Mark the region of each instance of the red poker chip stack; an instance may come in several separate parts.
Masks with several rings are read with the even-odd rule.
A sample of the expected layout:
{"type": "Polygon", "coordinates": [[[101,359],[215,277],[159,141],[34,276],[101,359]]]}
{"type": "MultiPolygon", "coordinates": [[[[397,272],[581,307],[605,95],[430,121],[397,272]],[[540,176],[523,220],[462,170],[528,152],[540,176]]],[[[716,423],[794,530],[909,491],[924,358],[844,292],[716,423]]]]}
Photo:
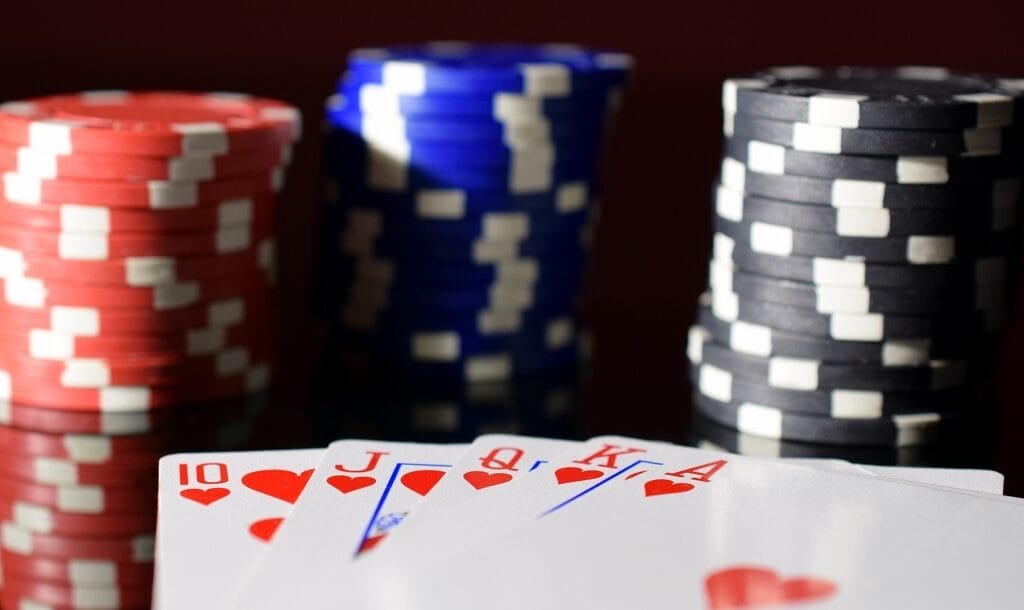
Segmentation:
{"type": "Polygon", "coordinates": [[[274,272],[274,206],[291,150],[301,131],[299,111],[283,102],[231,94],[102,91],[50,97],[0,104],[0,404],[0,606],[109,609],[150,607],[157,459],[170,452],[234,447],[245,440],[247,427],[262,408],[271,365],[271,295],[274,272]]]}

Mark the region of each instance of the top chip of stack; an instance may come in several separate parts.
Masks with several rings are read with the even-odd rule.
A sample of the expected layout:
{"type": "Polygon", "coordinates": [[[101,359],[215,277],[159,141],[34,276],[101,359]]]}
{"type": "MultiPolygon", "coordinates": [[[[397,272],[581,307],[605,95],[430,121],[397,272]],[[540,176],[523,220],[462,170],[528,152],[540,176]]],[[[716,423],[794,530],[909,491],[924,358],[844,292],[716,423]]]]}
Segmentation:
{"type": "Polygon", "coordinates": [[[350,55],[348,69],[327,106],[329,199],[325,236],[324,284],[328,287],[327,309],[347,353],[369,366],[435,379],[491,381],[554,370],[577,362],[580,332],[576,309],[595,212],[597,162],[604,130],[632,66],[629,56],[568,46],[438,44],[355,51],[350,55]]]}
{"type": "Polygon", "coordinates": [[[237,447],[260,397],[242,398],[269,383],[271,290],[274,259],[273,212],[284,169],[301,128],[297,109],[282,102],[230,94],[103,91],[54,96],[0,105],[0,285],[0,525],[1,603],[6,607],[145,607],[150,603],[156,462],[170,451],[237,447]]]}
{"type": "Polygon", "coordinates": [[[916,445],[937,440],[950,423],[983,416],[981,389],[991,370],[991,349],[1008,316],[1009,299],[1016,283],[1016,220],[1022,171],[1021,107],[1024,81],[953,73],[940,68],[909,67],[892,69],[787,67],[726,81],[723,87],[724,135],[722,171],[713,190],[715,246],[697,324],[691,329],[689,353],[698,412],[744,433],[783,440],[860,445],[916,445]]]}

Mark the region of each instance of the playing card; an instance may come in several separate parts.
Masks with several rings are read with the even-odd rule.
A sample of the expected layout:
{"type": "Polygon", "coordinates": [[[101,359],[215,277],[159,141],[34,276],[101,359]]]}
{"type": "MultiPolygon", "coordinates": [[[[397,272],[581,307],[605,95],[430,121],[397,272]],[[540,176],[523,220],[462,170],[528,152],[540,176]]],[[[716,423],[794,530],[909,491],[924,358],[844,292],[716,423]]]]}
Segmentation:
{"type": "Polygon", "coordinates": [[[446,445],[399,443],[359,440],[343,440],[332,444],[312,477],[304,497],[276,534],[273,550],[244,578],[227,606],[246,610],[294,608],[303,608],[306,599],[327,603],[337,602],[337,592],[333,585],[342,572],[357,556],[372,549],[415,508],[466,450],[466,445],[446,445]]]}
{"type": "Polygon", "coordinates": [[[605,484],[590,485],[586,501],[561,502],[541,518],[532,518],[446,560],[379,563],[360,573],[362,580],[347,592],[351,607],[429,610],[587,608],[591,610],[637,608],[648,610],[698,608],[714,610],[789,607],[811,610],[1018,608],[1022,591],[1018,574],[1024,558],[1024,504],[998,496],[979,496],[929,487],[681,447],[647,453],[650,463],[630,469],[639,476],[620,476],[605,484]]]}
{"type": "Polygon", "coordinates": [[[176,454],[161,458],[159,465],[159,486],[154,607],[164,610],[217,607],[246,566],[254,563],[268,546],[283,519],[288,516],[325,452],[318,449],[304,450],[176,454]]]}
{"type": "Polygon", "coordinates": [[[511,435],[494,434],[481,436],[475,439],[458,462],[451,468],[446,476],[402,523],[402,527],[389,537],[384,545],[374,553],[374,558],[382,558],[394,551],[401,552],[401,540],[410,532],[425,524],[430,527],[432,519],[479,495],[491,495],[503,486],[510,485],[517,479],[529,475],[565,450],[580,443],[571,441],[511,435]]]}

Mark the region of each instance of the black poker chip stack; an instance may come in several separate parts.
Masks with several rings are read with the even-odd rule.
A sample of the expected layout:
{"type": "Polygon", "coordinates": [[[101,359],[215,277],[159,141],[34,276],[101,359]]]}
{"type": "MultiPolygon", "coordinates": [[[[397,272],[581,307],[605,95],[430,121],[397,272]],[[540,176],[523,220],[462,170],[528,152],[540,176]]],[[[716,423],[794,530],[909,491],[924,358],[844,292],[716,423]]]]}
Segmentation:
{"type": "Polygon", "coordinates": [[[786,67],[723,83],[724,138],[721,174],[713,189],[713,242],[708,291],[701,296],[698,319],[690,331],[688,350],[697,413],[746,435],[788,441],[883,447],[917,446],[941,440],[981,415],[999,331],[1006,325],[1016,277],[1015,256],[1022,169],[1021,104],[1024,82],[920,67],[890,69],[786,67]]]}

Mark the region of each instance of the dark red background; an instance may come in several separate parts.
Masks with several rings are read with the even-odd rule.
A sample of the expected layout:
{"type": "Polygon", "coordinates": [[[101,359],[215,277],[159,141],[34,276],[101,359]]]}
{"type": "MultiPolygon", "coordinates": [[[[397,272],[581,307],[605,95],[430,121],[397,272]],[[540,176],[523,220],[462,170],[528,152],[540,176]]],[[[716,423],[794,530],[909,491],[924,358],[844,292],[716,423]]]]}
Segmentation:
{"type": "MultiPolygon", "coordinates": [[[[168,88],[248,91],[287,99],[301,106],[307,118],[307,136],[292,168],[281,218],[283,292],[282,330],[291,360],[300,362],[311,353],[305,304],[317,187],[319,143],[315,133],[321,106],[352,47],[438,39],[578,42],[622,49],[636,56],[639,67],[609,151],[592,310],[598,335],[596,380],[598,407],[589,413],[591,429],[680,439],[688,414],[684,373],[685,330],[704,281],[708,245],[709,187],[719,159],[719,84],[724,77],[775,64],[928,64],[1024,76],[1023,8],[1012,2],[979,1],[951,6],[914,2],[570,2],[553,0],[382,2],[175,2],[17,2],[0,9],[0,97],[8,99],[54,92],[102,88],[168,88]]],[[[1010,490],[1024,495],[1024,417],[1020,416],[1024,379],[1017,371],[1024,359],[1024,328],[1019,321],[1010,331],[1002,363],[1002,395],[1006,412],[1000,466],[1011,473],[1010,490]]]]}

